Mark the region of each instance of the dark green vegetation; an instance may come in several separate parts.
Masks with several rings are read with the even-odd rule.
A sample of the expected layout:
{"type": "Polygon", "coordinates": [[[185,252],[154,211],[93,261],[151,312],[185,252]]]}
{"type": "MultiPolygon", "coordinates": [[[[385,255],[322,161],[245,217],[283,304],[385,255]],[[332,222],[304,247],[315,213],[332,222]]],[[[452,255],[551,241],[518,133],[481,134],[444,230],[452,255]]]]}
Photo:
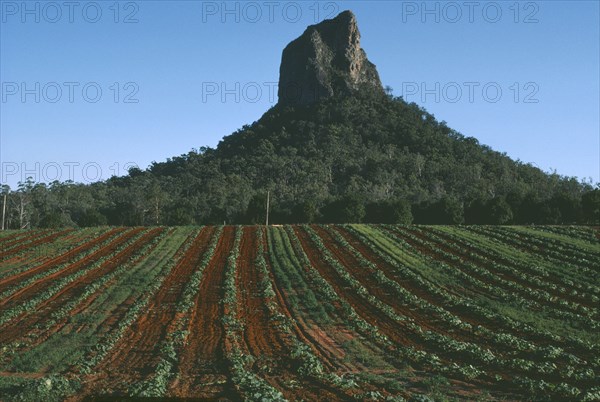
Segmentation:
{"type": "Polygon", "coordinates": [[[599,400],[600,392],[597,381],[600,365],[600,281],[600,232],[587,227],[355,225],[175,227],[11,231],[0,233],[0,400],[48,401],[99,396],[163,397],[238,400],[379,400],[383,401],[532,400],[599,400]]]}
{"type": "Polygon", "coordinates": [[[485,224],[600,224],[600,189],[571,178],[545,173],[532,165],[519,162],[451,129],[415,104],[381,95],[363,93],[356,96],[325,100],[309,106],[285,107],[275,106],[256,122],[223,139],[216,149],[203,147],[165,162],[154,163],[146,170],[133,169],[127,177],[117,177],[90,185],[63,183],[42,184],[24,183],[10,195],[8,228],[112,225],[172,225],[242,223],[255,223],[264,221],[266,192],[271,191],[273,223],[346,222],[451,224],[460,223],[485,224]]]}

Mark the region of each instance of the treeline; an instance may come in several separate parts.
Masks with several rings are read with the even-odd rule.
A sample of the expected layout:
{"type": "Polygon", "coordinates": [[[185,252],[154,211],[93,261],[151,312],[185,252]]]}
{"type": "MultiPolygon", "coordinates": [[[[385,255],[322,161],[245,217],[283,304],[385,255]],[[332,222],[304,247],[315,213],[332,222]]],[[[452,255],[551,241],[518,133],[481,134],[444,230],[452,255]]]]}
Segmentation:
{"type": "MultiPolygon", "coordinates": [[[[91,186],[69,183],[36,184],[30,181],[20,185],[17,191],[11,192],[5,186],[4,191],[7,195],[7,207],[4,226],[8,229],[31,228],[85,227],[107,225],[181,225],[235,223],[240,224],[260,224],[265,222],[266,206],[266,193],[253,196],[246,208],[230,216],[225,209],[211,209],[209,215],[181,206],[185,201],[177,198],[164,191],[158,184],[140,187],[136,192],[124,192],[106,183],[99,183],[91,186]],[[100,194],[104,195],[105,199],[99,199],[100,194]]],[[[383,201],[370,201],[361,196],[349,195],[318,204],[315,200],[306,200],[294,205],[283,205],[277,201],[277,194],[271,194],[270,222],[274,224],[305,223],[364,223],[435,224],[573,224],[598,225],[600,221],[600,189],[596,188],[583,193],[580,199],[561,192],[546,200],[541,200],[529,195],[512,194],[488,199],[461,201],[453,197],[444,197],[438,200],[412,204],[406,199],[391,199],[383,201]]]]}
{"type": "Polygon", "coordinates": [[[7,228],[116,225],[177,225],[237,223],[264,223],[267,191],[271,194],[271,223],[341,223],[502,224],[600,224],[600,187],[554,173],[548,174],[529,164],[517,161],[453,130],[417,105],[377,94],[367,94],[357,96],[331,99],[309,106],[295,108],[275,106],[256,122],[223,139],[215,149],[204,147],[160,163],[153,163],[147,170],[131,169],[127,175],[88,185],[56,182],[49,184],[25,182],[15,189],[2,188],[8,199],[5,221],[7,228]]]}

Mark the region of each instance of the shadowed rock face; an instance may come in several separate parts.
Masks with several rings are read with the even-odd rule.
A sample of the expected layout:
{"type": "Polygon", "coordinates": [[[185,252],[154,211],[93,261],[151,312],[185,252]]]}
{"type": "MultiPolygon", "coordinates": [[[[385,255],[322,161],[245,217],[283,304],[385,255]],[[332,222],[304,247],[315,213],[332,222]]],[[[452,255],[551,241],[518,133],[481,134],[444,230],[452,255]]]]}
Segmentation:
{"type": "Polygon", "coordinates": [[[286,105],[305,105],[321,99],[337,95],[350,95],[354,92],[360,90],[383,91],[380,79],[375,66],[367,58],[360,45],[360,33],[358,29],[356,18],[351,11],[344,11],[333,19],[324,21],[316,25],[309,26],[301,36],[289,44],[283,51],[278,92],[279,104],[286,105]]]}

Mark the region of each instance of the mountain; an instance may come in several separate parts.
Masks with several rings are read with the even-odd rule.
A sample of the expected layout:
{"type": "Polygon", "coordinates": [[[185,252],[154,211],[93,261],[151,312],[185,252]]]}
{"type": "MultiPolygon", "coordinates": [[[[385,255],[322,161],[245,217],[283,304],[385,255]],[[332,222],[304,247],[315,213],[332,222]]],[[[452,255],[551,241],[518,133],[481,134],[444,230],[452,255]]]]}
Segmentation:
{"type": "Polygon", "coordinates": [[[89,226],[104,224],[121,225],[255,223],[264,221],[266,193],[271,195],[271,223],[340,222],[539,224],[578,223],[600,224],[600,189],[572,178],[547,173],[529,164],[514,160],[452,129],[419,106],[385,94],[376,69],[360,46],[360,35],[355,16],[347,10],[335,18],[310,27],[282,51],[279,102],[255,122],[224,138],[215,149],[204,147],[160,163],[153,163],[147,170],[131,169],[128,175],[89,185],[66,183],[40,184],[24,183],[18,191],[9,195],[20,208],[8,212],[8,227],[49,227],[70,225],[89,226]]]}
{"type": "Polygon", "coordinates": [[[360,44],[360,33],[355,15],[350,11],[345,11],[333,19],[324,21],[316,25],[309,26],[301,36],[289,44],[283,51],[278,89],[279,103],[286,105],[302,105],[307,104],[338,95],[351,95],[357,92],[367,90],[383,91],[379,75],[374,64],[370,62],[360,44]]]}

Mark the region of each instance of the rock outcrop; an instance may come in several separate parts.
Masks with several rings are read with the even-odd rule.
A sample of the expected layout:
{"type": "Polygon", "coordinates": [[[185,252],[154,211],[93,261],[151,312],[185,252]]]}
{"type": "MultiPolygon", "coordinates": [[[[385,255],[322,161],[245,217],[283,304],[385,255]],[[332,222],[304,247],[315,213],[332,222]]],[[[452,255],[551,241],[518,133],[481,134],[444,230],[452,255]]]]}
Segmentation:
{"type": "Polygon", "coordinates": [[[321,99],[339,95],[350,95],[356,91],[367,90],[384,91],[375,65],[368,60],[366,54],[360,45],[360,36],[355,15],[350,11],[344,11],[334,18],[308,27],[300,37],[290,43],[283,51],[278,91],[279,105],[306,105],[321,99]]]}

